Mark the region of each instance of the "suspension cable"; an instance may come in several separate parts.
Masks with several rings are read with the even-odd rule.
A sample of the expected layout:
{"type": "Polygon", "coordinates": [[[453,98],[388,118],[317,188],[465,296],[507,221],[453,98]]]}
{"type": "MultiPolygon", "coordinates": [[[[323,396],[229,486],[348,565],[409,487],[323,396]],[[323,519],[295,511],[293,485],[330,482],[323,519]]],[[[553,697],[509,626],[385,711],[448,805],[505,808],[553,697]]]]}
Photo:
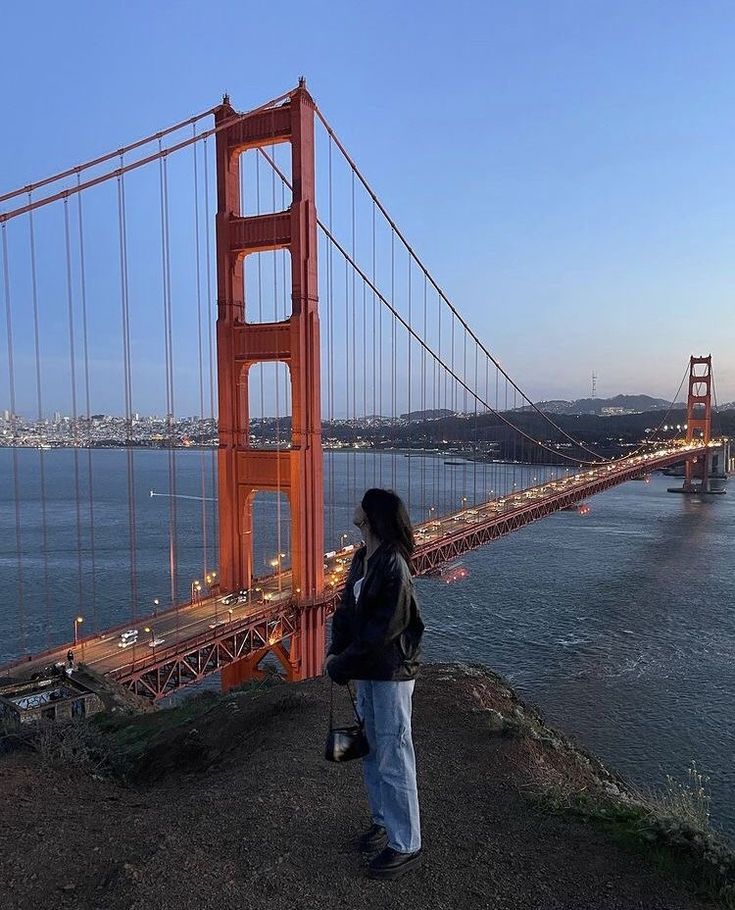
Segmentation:
{"type": "MultiPolygon", "coordinates": [[[[23,206],[0,213],[0,224],[20,215],[65,198],[112,179],[120,178],[124,174],[169,155],[231,127],[256,113],[269,109],[291,97],[293,89],[277,98],[247,112],[238,114],[207,130],[158,151],[143,158],[125,165],[121,164],[119,168],[97,177],[64,189],[23,206]]],[[[119,150],[109,157],[122,156],[119,150]]]]}
{"type": "MultiPolygon", "coordinates": [[[[326,225],[317,217],[317,224],[345,260],[346,264],[350,264],[368,285],[377,297],[430,355],[438,360],[437,356],[426,343],[409,325],[403,317],[370,280],[368,276],[352,258],[347,250],[340,244],[326,225]]],[[[606,462],[595,455],[598,461],[592,462],[570,456],[551,448],[514,425],[506,416],[492,409],[490,403],[479,399],[481,403],[499,419],[524,438],[557,456],[582,465],[591,465],[606,462]]],[[[453,309],[453,316],[459,320],[516,391],[526,399],[522,392],[488,352],[457,313],[453,309]]],[[[446,371],[445,375],[450,376],[472,395],[476,395],[451,367],[439,362],[446,371]]],[[[290,187],[290,183],[276,163],[265,151],[259,149],[260,153],[283,181],[290,187]]],[[[394,273],[393,240],[396,235],[400,236],[399,232],[392,227],[391,240],[391,285],[394,289],[394,273]]],[[[394,416],[395,406],[395,384],[393,383],[391,410],[394,416]]],[[[585,451],[589,451],[565,432],[559,428],[564,435],[585,451]]],[[[395,464],[392,468],[392,482],[395,483],[395,464]]],[[[425,273],[430,281],[432,276],[425,273]]]]}
{"type": "Polygon", "coordinates": [[[111,152],[105,154],[95,159],[92,159],[33,183],[4,194],[0,196],[0,203],[25,193],[30,194],[44,186],[57,182],[76,174],[78,178],[82,171],[92,168],[115,158],[120,157],[140,147],[151,143],[211,115],[216,111],[215,107],[191,117],[156,133],[111,152]]]}
{"type": "Polygon", "coordinates": [[[598,457],[597,453],[583,446],[554,421],[529,398],[506,372],[500,364],[486,347],[464,319],[435,280],[388,212],[355,163],[319,108],[315,105],[315,113],[355,174],[373,201],[426,277],[434,287],[440,297],[480,347],[483,352],[507,378],[521,396],[535,412],[564,436],[594,457],[598,457]]]}

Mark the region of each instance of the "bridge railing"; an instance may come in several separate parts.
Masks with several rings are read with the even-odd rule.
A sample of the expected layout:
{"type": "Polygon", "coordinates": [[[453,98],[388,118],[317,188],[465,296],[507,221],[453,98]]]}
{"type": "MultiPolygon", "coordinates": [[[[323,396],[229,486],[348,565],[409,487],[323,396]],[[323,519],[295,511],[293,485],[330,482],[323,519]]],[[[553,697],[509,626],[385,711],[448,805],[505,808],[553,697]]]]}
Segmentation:
{"type": "Polygon", "coordinates": [[[206,631],[182,640],[164,648],[156,649],[156,653],[114,669],[108,674],[115,679],[125,678],[131,675],[140,673],[177,658],[186,653],[197,651],[204,647],[248,631],[262,623],[290,622],[290,614],[295,614],[293,601],[289,601],[285,604],[278,604],[278,613],[274,609],[258,611],[228,623],[226,627],[206,631]]]}

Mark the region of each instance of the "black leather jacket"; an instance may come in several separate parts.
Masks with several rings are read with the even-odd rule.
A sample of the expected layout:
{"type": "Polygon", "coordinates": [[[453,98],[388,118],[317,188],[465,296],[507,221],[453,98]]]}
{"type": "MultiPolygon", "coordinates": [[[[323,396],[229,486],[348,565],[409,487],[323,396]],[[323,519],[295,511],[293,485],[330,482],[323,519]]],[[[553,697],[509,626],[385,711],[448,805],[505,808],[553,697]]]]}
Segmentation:
{"type": "Polygon", "coordinates": [[[354,583],[364,575],[366,547],[360,548],[354,555],[340,603],[335,612],[332,623],[332,638],[328,653],[336,655],[326,668],[329,675],[336,683],[345,684],[351,679],[401,681],[413,680],[418,674],[421,638],[424,630],[409,568],[403,557],[387,544],[381,544],[370,559],[357,604],[354,597],[354,583]]]}

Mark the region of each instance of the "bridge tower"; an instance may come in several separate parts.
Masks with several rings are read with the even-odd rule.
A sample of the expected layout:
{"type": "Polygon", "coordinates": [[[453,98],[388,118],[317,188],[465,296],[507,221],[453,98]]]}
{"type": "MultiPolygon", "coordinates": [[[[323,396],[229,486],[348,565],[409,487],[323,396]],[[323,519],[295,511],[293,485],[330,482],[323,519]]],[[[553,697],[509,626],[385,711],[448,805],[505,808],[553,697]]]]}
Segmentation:
{"type": "MultiPolygon", "coordinates": [[[[271,649],[284,666],[290,678],[304,678],[321,673],[325,638],[323,591],[323,463],[320,403],[320,348],[317,271],[317,221],[315,199],[314,103],[302,82],[285,103],[244,116],[238,115],[226,97],[215,112],[218,209],[216,219],[217,269],[217,348],[219,425],[218,484],[220,553],[219,567],[222,590],[230,591],[252,587],[254,574],[252,505],[257,491],[285,492],[289,498],[291,521],[291,553],[293,589],[298,599],[317,606],[300,606],[300,634],[292,636],[289,653],[279,646],[271,649]],[[290,450],[258,450],[250,445],[248,379],[252,365],[261,362],[285,362],[291,382],[292,430],[290,450]],[[241,195],[241,153],[277,143],[291,143],[293,201],[286,211],[244,217],[241,195]],[[253,302],[245,299],[245,273],[250,255],[286,248],[291,256],[291,315],[281,322],[253,323],[253,302]]],[[[265,648],[258,658],[232,665],[222,685],[232,685],[257,672],[257,664],[269,649],[265,648]]]]}
{"type": "MultiPolygon", "coordinates": [[[[698,441],[708,444],[711,438],[712,411],[711,406],[712,384],[711,355],[706,357],[690,357],[690,369],[687,406],[687,442],[698,441]]],[[[684,492],[709,492],[710,457],[708,453],[702,458],[686,461],[685,473],[684,492]],[[693,480],[699,480],[699,485],[695,487],[693,480]]]]}

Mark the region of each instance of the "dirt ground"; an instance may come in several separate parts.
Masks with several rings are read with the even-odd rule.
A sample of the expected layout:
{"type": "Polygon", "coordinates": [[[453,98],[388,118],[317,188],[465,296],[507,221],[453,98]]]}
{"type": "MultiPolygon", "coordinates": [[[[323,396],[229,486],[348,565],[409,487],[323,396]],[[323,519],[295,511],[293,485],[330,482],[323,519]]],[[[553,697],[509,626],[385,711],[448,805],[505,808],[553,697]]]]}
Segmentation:
{"type": "Polygon", "coordinates": [[[162,738],[142,758],[133,784],[127,785],[74,768],[50,769],[36,754],[20,750],[0,757],[0,910],[215,910],[357,910],[379,908],[414,910],[493,908],[507,910],[679,910],[712,907],[664,876],[637,853],[623,848],[593,825],[534,808],[519,790],[517,740],[491,732],[472,696],[473,677],[452,677],[441,667],[425,667],[414,696],[414,725],[425,858],[423,867],[392,883],[366,879],[366,861],[355,849],[355,839],[370,824],[359,762],[333,766],[322,759],[330,689],[327,679],[272,687],[257,697],[233,693],[206,716],[162,738]]]}

